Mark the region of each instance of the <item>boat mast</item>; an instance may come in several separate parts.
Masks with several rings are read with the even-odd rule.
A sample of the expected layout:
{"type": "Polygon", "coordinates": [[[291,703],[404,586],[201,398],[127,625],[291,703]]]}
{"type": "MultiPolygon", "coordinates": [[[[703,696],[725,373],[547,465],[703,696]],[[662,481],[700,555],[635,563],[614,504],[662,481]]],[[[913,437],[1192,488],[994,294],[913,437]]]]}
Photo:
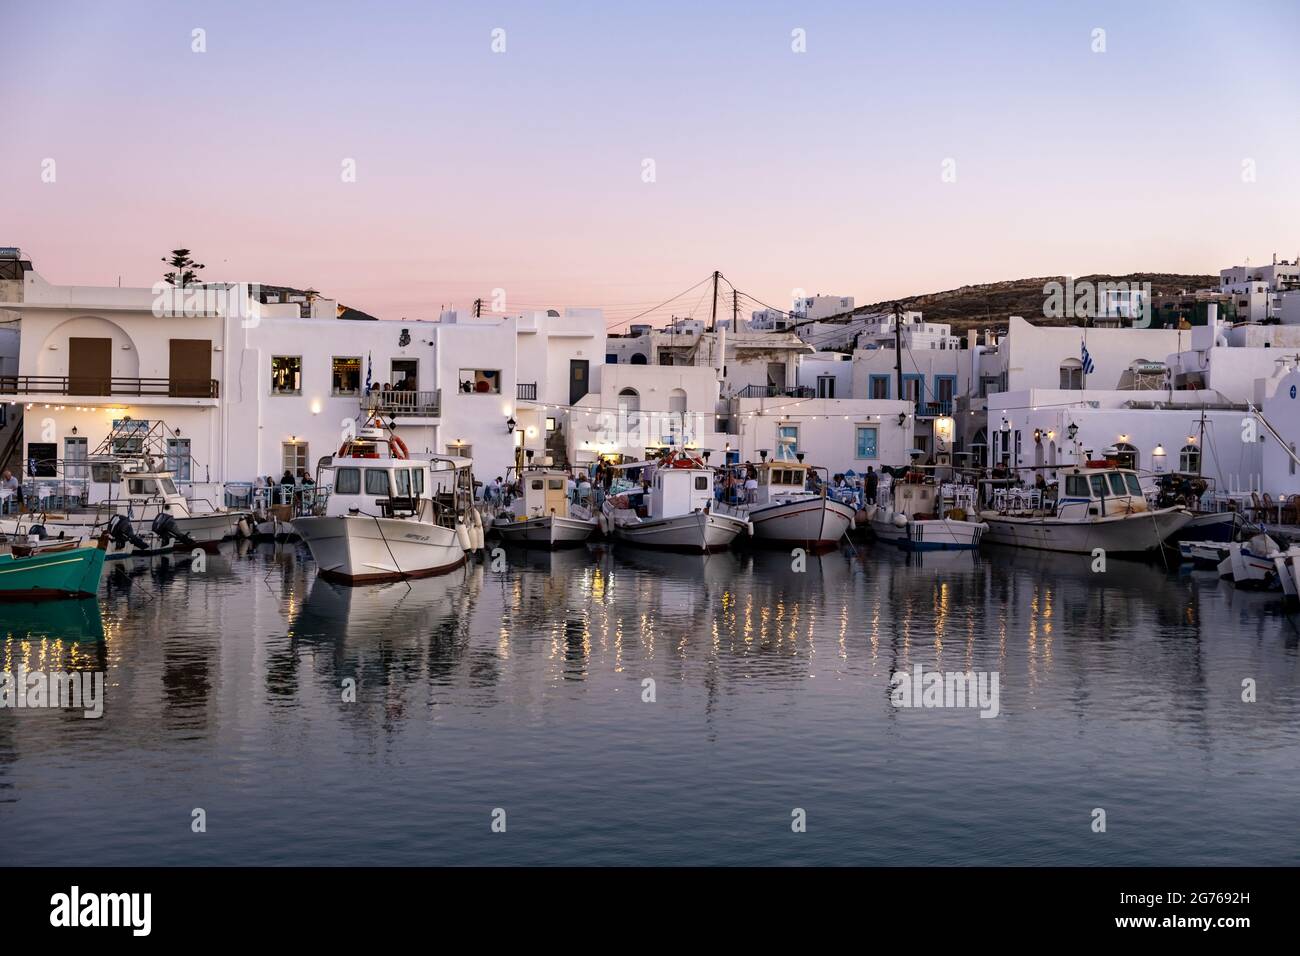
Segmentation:
{"type": "Polygon", "coordinates": [[[1203,477],[1204,434],[1205,426],[1205,407],[1202,403],[1199,428],[1197,462],[1198,466],[1197,471],[1197,475],[1198,479],[1203,477]]]}

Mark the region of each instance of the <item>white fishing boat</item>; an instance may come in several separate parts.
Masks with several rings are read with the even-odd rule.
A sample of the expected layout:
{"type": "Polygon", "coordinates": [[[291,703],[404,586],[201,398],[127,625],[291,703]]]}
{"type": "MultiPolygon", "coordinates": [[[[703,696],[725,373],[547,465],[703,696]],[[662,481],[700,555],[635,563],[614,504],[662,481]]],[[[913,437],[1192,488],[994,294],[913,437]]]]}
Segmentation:
{"type": "Polygon", "coordinates": [[[907,551],[976,549],[990,526],[983,521],[970,519],[977,501],[977,491],[974,486],[939,482],[929,476],[893,480],[887,502],[874,506],[868,510],[870,528],[878,540],[895,543],[907,551]]]}
{"type": "Polygon", "coordinates": [[[1180,541],[1178,545],[1180,558],[1184,563],[1190,563],[1198,568],[1209,569],[1217,569],[1222,560],[1228,556],[1230,542],[1212,541],[1180,541]]]}
{"type": "Polygon", "coordinates": [[[626,492],[606,497],[602,514],[615,537],[641,547],[708,553],[727,549],[738,535],[752,531],[749,521],[743,514],[714,502],[713,472],[706,464],[689,453],[676,452],[654,462],[638,462],[621,468],[654,468],[651,486],[646,492],[626,492]]]}
{"type": "Polygon", "coordinates": [[[588,508],[571,501],[566,494],[567,474],[561,470],[539,466],[525,469],[519,477],[520,494],[498,512],[491,526],[505,542],[533,547],[551,548],[584,544],[598,528],[598,521],[588,508]]]}
{"type": "Polygon", "coordinates": [[[816,551],[833,549],[853,525],[856,509],[829,496],[826,469],[803,464],[801,454],[796,461],[766,461],[756,466],[758,486],[755,501],[736,506],[733,512],[748,519],[752,525],[754,540],[767,543],[802,546],[816,551]],[[816,491],[809,488],[810,483],[816,486],[816,491]],[[817,471],[823,472],[818,481],[817,471]]]}
{"type": "Polygon", "coordinates": [[[1236,587],[1248,589],[1270,589],[1278,585],[1278,570],[1272,557],[1279,549],[1276,541],[1266,533],[1261,531],[1243,542],[1232,542],[1227,545],[1227,554],[1219,564],[1218,571],[1221,578],[1231,580],[1236,587]]]}
{"type": "Polygon", "coordinates": [[[430,576],[448,572],[464,564],[466,552],[482,546],[482,528],[473,505],[472,460],[447,456],[408,457],[403,444],[379,427],[360,428],[355,439],[345,442],[337,455],[324,457],[318,465],[312,514],[293,518],[292,527],[309,547],[322,577],[350,585],[430,576]]]}
{"type": "Polygon", "coordinates": [[[1283,593],[1284,602],[1295,605],[1300,599],[1300,545],[1292,545],[1286,549],[1275,551],[1271,556],[1273,561],[1278,582],[1283,593]]]}
{"type": "Polygon", "coordinates": [[[1061,470],[1065,491],[1053,501],[1031,491],[1021,493],[1013,489],[998,489],[991,506],[978,515],[990,527],[984,538],[987,542],[1028,548],[1086,554],[1100,548],[1109,555],[1143,554],[1155,550],[1190,520],[1190,514],[1181,506],[1152,509],[1148,504],[1135,472],[1115,466],[1107,460],[1061,470]]]}

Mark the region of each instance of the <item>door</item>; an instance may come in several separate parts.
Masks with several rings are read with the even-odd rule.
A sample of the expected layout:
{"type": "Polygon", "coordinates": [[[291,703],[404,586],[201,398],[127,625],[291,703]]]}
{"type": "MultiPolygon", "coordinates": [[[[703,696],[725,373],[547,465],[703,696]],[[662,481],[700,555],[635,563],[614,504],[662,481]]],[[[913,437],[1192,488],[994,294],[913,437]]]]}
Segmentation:
{"type": "Polygon", "coordinates": [[[171,339],[169,343],[170,348],[169,367],[169,395],[175,397],[211,397],[211,342],[207,340],[171,339]]]}
{"type": "Polygon", "coordinates": [[[108,338],[87,338],[71,337],[69,341],[69,363],[68,367],[69,393],[77,395],[111,395],[112,340],[108,338]]]}
{"type": "Polygon", "coordinates": [[[588,385],[589,365],[589,360],[570,360],[570,380],[569,405],[576,405],[580,399],[588,393],[589,389],[588,385]]]}

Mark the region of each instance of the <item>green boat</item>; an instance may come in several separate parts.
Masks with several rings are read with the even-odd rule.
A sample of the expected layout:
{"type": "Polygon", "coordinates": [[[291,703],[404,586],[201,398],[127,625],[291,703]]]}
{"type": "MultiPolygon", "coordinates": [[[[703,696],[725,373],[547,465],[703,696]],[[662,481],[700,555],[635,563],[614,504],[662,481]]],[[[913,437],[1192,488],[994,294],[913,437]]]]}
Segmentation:
{"type": "Polygon", "coordinates": [[[106,537],[96,542],[82,542],[71,546],[43,549],[26,556],[18,556],[12,553],[0,555],[0,600],[29,600],[43,597],[96,596],[106,553],[106,537]]]}

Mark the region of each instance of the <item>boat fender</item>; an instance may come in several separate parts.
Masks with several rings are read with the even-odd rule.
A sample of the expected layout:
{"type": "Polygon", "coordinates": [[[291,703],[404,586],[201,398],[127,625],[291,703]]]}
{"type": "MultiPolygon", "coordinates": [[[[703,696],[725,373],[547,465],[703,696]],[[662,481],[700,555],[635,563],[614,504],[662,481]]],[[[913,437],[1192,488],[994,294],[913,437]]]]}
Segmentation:
{"type": "Polygon", "coordinates": [[[469,533],[463,520],[458,520],[456,524],[456,529],[455,531],[458,542],[464,551],[468,551],[471,547],[469,533]]]}
{"type": "Polygon", "coordinates": [[[902,528],[907,526],[907,518],[904,514],[898,513],[893,516],[893,524],[897,527],[902,528]]]}

